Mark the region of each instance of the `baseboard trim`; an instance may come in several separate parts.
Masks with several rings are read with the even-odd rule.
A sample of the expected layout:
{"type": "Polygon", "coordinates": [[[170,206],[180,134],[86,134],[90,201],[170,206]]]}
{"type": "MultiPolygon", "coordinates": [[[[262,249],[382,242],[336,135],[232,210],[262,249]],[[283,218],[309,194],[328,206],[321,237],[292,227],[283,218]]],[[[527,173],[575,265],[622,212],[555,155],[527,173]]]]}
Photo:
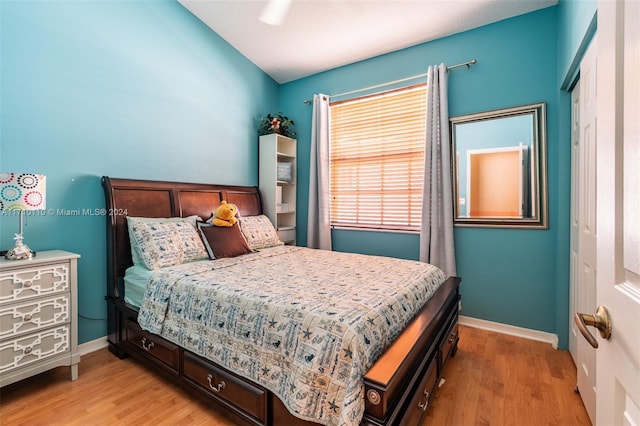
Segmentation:
{"type": "Polygon", "coordinates": [[[98,350],[108,347],[108,342],[106,336],[78,345],[79,352],[81,356],[85,355],[98,350]]]}
{"type": "Polygon", "coordinates": [[[515,336],[548,343],[551,344],[554,349],[558,349],[558,337],[556,334],[529,329],[490,321],[459,315],[459,324],[466,326],[515,336]]]}

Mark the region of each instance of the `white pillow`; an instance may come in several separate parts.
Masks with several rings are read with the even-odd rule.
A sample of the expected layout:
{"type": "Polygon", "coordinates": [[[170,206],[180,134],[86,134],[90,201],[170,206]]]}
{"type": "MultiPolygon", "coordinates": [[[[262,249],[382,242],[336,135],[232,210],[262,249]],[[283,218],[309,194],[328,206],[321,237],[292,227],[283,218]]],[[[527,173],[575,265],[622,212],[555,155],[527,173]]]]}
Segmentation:
{"type": "Polygon", "coordinates": [[[253,250],[257,250],[274,246],[285,245],[279,238],[273,225],[267,216],[263,215],[258,216],[249,216],[240,218],[240,225],[242,233],[249,247],[253,250]]]}
{"type": "Polygon", "coordinates": [[[196,229],[196,221],[200,218],[197,216],[192,216],[185,218],[147,218],[127,217],[133,264],[138,265],[143,265],[149,269],[157,269],[161,267],[175,265],[196,260],[207,259],[208,254],[196,229]]]}

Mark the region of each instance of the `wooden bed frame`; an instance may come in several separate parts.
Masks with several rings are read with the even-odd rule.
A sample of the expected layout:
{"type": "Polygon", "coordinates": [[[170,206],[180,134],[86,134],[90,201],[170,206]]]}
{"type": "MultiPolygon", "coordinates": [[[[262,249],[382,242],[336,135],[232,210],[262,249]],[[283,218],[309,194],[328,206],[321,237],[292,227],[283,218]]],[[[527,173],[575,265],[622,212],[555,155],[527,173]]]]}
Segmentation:
{"type": "MultiPolygon", "coordinates": [[[[240,420],[253,425],[274,425],[293,426],[314,424],[293,416],[272,392],[158,336],[142,330],[137,323],[137,309],[124,301],[124,272],[132,263],[126,216],[149,217],[171,217],[197,215],[207,218],[223,199],[238,205],[243,216],[263,214],[260,193],[256,187],[133,180],[103,177],[102,182],[106,197],[107,219],[107,267],[108,341],[110,351],[121,358],[128,355],[164,373],[183,386],[195,389],[229,410],[240,420]]],[[[361,425],[417,425],[424,416],[430,400],[449,357],[455,355],[458,342],[458,324],[459,278],[451,277],[441,286],[397,339],[365,374],[365,414],[361,425]]]]}

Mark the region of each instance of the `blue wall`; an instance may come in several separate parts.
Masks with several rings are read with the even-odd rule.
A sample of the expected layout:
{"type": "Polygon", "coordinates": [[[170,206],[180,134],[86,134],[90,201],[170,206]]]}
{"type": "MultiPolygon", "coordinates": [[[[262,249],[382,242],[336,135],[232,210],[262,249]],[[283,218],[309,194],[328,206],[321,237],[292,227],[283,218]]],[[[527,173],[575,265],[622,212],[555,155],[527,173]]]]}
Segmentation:
{"type": "Polygon", "coordinates": [[[596,30],[597,22],[597,0],[561,0],[558,6],[558,26],[561,31],[558,46],[558,64],[559,80],[563,89],[569,89],[569,87],[574,81],[578,73],[579,64],[596,30]]]}
{"type": "MultiPolygon", "coordinates": [[[[34,250],[61,249],[79,253],[79,311],[82,316],[79,323],[79,343],[106,336],[106,305],[104,299],[106,288],[106,218],[99,216],[65,216],[57,209],[103,208],[105,203],[99,177],[106,175],[116,177],[257,185],[257,122],[264,113],[278,110],[278,85],[270,78],[176,2],[158,1],[51,2],[47,1],[12,2],[0,1],[2,51],[0,144],[0,170],[47,174],[47,216],[29,218],[25,230],[26,241],[34,250]]],[[[0,217],[0,248],[8,250],[19,224],[16,217],[0,217]]]]}
{"type": "MultiPolygon", "coordinates": [[[[562,346],[566,346],[567,330],[568,304],[556,307],[557,287],[568,293],[568,280],[557,281],[557,271],[569,268],[566,252],[557,252],[558,240],[566,241],[565,229],[569,219],[568,204],[558,202],[561,187],[568,187],[569,181],[560,181],[559,171],[569,165],[565,158],[560,164],[557,51],[558,30],[556,6],[329,71],[283,85],[280,94],[281,109],[294,118],[298,124],[299,214],[300,243],[306,242],[306,214],[311,106],[302,102],[319,92],[330,94],[343,92],[425,72],[429,64],[456,64],[476,58],[479,62],[469,70],[463,68],[449,72],[449,113],[453,116],[539,102],[547,102],[549,209],[549,230],[455,228],[458,274],[462,277],[463,315],[558,334],[562,346]]],[[[333,241],[335,250],[388,255],[413,259],[418,257],[419,240],[417,234],[333,230],[333,241]]]]}

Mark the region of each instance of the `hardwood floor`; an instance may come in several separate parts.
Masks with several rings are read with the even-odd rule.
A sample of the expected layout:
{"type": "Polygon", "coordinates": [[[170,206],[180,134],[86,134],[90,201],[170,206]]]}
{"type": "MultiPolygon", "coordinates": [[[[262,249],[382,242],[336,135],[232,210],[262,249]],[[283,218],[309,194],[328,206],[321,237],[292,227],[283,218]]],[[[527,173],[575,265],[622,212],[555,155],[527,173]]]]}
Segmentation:
{"type": "Polygon", "coordinates": [[[447,365],[443,373],[446,382],[436,393],[429,411],[426,425],[551,425],[574,426],[591,424],[581,399],[574,391],[576,384],[576,368],[568,351],[554,350],[550,344],[466,327],[460,327],[460,340],[458,353],[447,365]]]}
{"type": "MultiPolygon", "coordinates": [[[[467,327],[460,327],[460,342],[457,355],[449,361],[443,375],[446,380],[430,403],[426,425],[519,425],[591,425],[578,394],[573,391],[576,381],[575,367],[568,352],[555,350],[548,344],[467,327]]],[[[0,389],[0,424],[5,425],[179,425],[198,425],[231,426],[237,424],[225,411],[211,407],[200,395],[170,386],[164,377],[153,373],[130,359],[120,360],[104,349],[82,357],[79,380],[70,382],[68,368],[59,368],[0,389]]]]}

